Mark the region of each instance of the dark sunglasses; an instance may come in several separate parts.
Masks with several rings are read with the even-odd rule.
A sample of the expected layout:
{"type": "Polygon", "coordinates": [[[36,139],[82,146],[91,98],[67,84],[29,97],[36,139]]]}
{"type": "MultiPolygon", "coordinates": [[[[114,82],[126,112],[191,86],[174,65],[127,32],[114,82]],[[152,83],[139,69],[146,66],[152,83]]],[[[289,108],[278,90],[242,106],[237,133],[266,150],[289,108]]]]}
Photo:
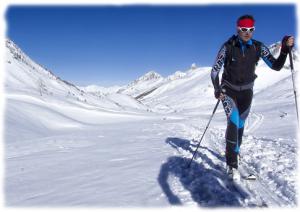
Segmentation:
{"type": "Polygon", "coordinates": [[[247,32],[252,33],[255,29],[255,27],[248,27],[250,28],[246,27],[239,27],[239,31],[243,32],[247,32]]]}

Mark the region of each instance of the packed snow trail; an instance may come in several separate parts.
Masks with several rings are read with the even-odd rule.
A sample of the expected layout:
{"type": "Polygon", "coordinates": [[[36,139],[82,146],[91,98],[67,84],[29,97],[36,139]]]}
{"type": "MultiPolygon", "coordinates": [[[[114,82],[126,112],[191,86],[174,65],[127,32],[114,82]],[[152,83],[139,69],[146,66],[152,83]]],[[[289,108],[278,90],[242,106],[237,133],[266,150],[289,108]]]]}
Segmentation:
{"type": "MultiPolygon", "coordinates": [[[[243,188],[252,194],[248,197],[240,200],[240,205],[250,207],[254,206],[258,207],[275,206],[296,206],[296,196],[295,192],[296,188],[295,182],[296,176],[296,139],[286,139],[280,138],[276,139],[263,137],[264,138],[258,138],[248,135],[244,139],[242,148],[240,169],[245,178],[250,173],[256,174],[259,178],[255,181],[242,180],[243,188]]],[[[221,170],[224,180],[224,176],[226,166],[224,153],[225,149],[225,129],[214,127],[207,132],[206,141],[202,143],[201,147],[198,151],[198,156],[194,164],[201,164],[208,169],[217,170],[221,170]]],[[[199,128],[194,125],[184,126],[186,133],[186,137],[191,140],[175,138],[169,142],[172,147],[176,148],[177,153],[188,160],[191,158],[199,138],[204,130],[199,128]],[[199,135],[195,135],[195,131],[198,131],[199,135]]],[[[255,112],[255,117],[263,117],[258,115],[255,112]]],[[[254,129],[254,126],[249,126],[249,129],[254,129]]],[[[209,206],[216,206],[215,202],[209,206]]],[[[262,118],[258,118],[257,120],[262,120],[262,118]]],[[[256,121],[253,124],[259,123],[256,121]]]]}
{"type": "MultiPolygon", "coordinates": [[[[159,181],[170,203],[171,204],[190,205],[197,204],[203,207],[218,207],[233,206],[237,207],[241,206],[245,206],[244,199],[247,198],[247,194],[239,192],[231,182],[226,175],[224,167],[214,162],[212,158],[208,157],[205,153],[201,153],[201,151],[210,151],[209,149],[201,147],[198,153],[198,159],[192,162],[190,168],[187,168],[188,162],[188,158],[177,156],[170,157],[166,163],[162,167],[160,172],[159,181]],[[174,191],[171,190],[172,185],[174,191]],[[168,178],[170,178],[168,184],[168,178]]],[[[186,146],[190,146],[190,141],[177,138],[172,138],[169,141],[174,148],[177,144],[178,151],[191,151],[193,148],[186,148],[186,146]]],[[[216,155],[214,156],[218,157],[220,156],[216,155]]]]}
{"type": "MultiPolygon", "coordinates": [[[[295,173],[295,167],[291,167],[290,168],[291,164],[285,164],[285,168],[287,168],[286,173],[276,173],[276,167],[278,163],[278,159],[277,155],[281,154],[285,155],[289,154],[293,154],[289,148],[285,149],[277,149],[274,143],[275,141],[271,140],[268,142],[274,142],[271,144],[262,144],[264,145],[268,145],[268,151],[264,148],[260,148],[261,142],[266,142],[266,140],[260,139],[254,139],[249,136],[243,139],[242,149],[240,162],[240,166],[239,168],[244,177],[251,173],[255,174],[259,178],[255,181],[250,181],[244,180],[243,182],[245,187],[250,190],[256,200],[271,206],[286,206],[290,204],[290,201],[296,201],[295,193],[288,200],[286,196],[282,196],[278,191],[278,189],[282,189],[282,185],[273,178],[273,179],[267,176],[272,174],[283,179],[287,176],[282,176],[282,174],[285,174],[293,176],[293,173],[289,173],[292,169],[295,173]],[[278,184],[275,189],[269,186],[273,184],[278,184]],[[271,163],[268,161],[273,160],[271,163]]],[[[217,129],[213,129],[210,134],[212,139],[211,142],[215,145],[209,146],[213,149],[221,154],[225,149],[225,144],[224,135],[222,132],[214,133],[219,131],[217,129]]],[[[291,188],[292,185],[285,184],[284,188],[290,191],[296,188],[291,188]]],[[[292,143],[296,141],[287,141],[292,143]]],[[[297,157],[294,154],[293,157],[297,157]]]]}

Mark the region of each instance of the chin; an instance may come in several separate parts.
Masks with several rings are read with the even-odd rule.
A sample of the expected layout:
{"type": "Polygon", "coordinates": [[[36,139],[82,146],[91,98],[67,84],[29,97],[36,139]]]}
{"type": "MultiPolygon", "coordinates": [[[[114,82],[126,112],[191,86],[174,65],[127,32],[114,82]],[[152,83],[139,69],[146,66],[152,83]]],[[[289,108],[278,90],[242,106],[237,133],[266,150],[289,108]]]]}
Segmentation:
{"type": "Polygon", "coordinates": [[[243,41],[246,42],[250,40],[251,38],[252,37],[248,37],[246,38],[242,38],[243,41]]]}

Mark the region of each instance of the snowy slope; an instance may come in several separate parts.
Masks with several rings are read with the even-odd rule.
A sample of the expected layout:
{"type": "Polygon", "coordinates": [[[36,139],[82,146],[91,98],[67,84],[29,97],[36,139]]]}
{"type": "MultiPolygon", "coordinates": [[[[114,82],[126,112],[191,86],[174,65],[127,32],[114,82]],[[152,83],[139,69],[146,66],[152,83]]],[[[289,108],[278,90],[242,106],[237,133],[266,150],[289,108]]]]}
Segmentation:
{"type": "MultiPolygon", "coordinates": [[[[18,46],[8,39],[6,45],[6,56],[7,54],[6,63],[7,71],[6,73],[5,88],[8,93],[19,94],[27,94],[38,98],[47,99],[47,101],[61,101],[62,104],[66,104],[77,105],[90,108],[94,107],[98,109],[106,109],[110,110],[113,109],[122,111],[122,107],[119,106],[123,104],[126,106],[128,101],[131,106],[133,103],[134,99],[125,95],[120,103],[115,97],[114,101],[108,98],[105,94],[95,95],[80,89],[71,83],[63,80],[56,76],[50,71],[31,60],[18,46]]],[[[136,101],[133,108],[138,108],[142,110],[146,110],[146,107],[136,101]]]]}
{"type": "MultiPolygon", "coordinates": [[[[223,109],[219,107],[190,168],[186,167],[206,126],[215,103],[210,77],[210,67],[194,67],[184,72],[177,72],[165,79],[153,72],[135,81],[119,93],[80,89],[70,83],[63,81],[28,57],[10,40],[7,44],[6,73],[5,87],[6,91],[5,126],[5,184],[4,188],[6,205],[16,207],[38,206],[47,207],[75,207],[79,206],[92,207],[157,207],[175,205],[209,207],[292,207],[297,205],[296,193],[297,163],[296,116],[291,78],[287,60],[284,70],[277,72],[272,71],[261,62],[257,69],[258,78],[256,82],[255,95],[249,118],[246,123],[245,134],[241,151],[242,161],[240,166],[243,173],[252,172],[258,175],[258,180],[254,182],[242,182],[242,191],[237,189],[228,181],[225,172],[226,167],[224,153],[226,120],[223,109]]],[[[299,69],[299,53],[295,52],[295,70],[299,69]]],[[[276,46],[273,51],[279,51],[276,46]]]]}
{"type": "Polygon", "coordinates": [[[213,88],[210,81],[208,80],[210,76],[210,68],[204,68],[199,68],[195,70],[188,70],[185,76],[176,80],[172,80],[166,83],[158,88],[150,94],[142,98],[141,101],[152,108],[158,111],[169,112],[187,111],[191,109],[197,109],[200,105],[213,102],[212,96],[213,88]]]}
{"type": "Polygon", "coordinates": [[[135,97],[135,98],[144,93],[150,90],[156,89],[158,87],[164,82],[164,78],[160,75],[154,71],[151,71],[149,72],[135,80],[126,86],[124,86],[118,90],[118,93],[126,94],[131,96],[135,97]]]}
{"type": "MultiPolygon", "coordinates": [[[[5,84],[5,88],[8,94],[24,94],[37,97],[49,101],[61,101],[62,104],[66,104],[77,105],[90,108],[93,107],[100,109],[109,109],[122,110],[122,108],[118,105],[127,104],[123,96],[122,102],[114,101],[106,97],[106,94],[98,95],[94,95],[78,88],[78,87],[66,81],[62,80],[50,71],[33,61],[15,44],[11,41],[7,39],[6,44],[6,68],[7,68],[5,84]]],[[[145,111],[146,108],[137,101],[136,102],[135,107],[145,111]]],[[[128,100],[132,106],[133,99],[128,97],[127,102],[128,100]]]]}
{"type": "Polygon", "coordinates": [[[77,86],[77,87],[86,92],[93,93],[97,94],[99,96],[107,94],[116,93],[117,93],[118,90],[122,88],[122,86],[118,86],[106,87],[95,85],[90,85],[85,87],[79,86],[77,86]]]}

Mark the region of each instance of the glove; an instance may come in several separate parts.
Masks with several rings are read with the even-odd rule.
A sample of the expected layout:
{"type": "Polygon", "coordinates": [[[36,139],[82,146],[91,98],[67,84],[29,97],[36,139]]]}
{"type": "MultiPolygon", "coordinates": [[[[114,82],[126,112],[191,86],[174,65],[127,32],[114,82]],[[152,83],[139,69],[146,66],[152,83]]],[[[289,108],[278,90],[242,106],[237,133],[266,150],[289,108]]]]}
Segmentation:
{"type": "Polygon", "coordinates": [[[214,94],[216,99],[218,99],[219,98],[221,94],[221,90],[219,89],[215,89],[214,94]]]}
{"type": "Polygon", "coordinates": [[[291,47],[287,46],[287,40],[292,36],[287,36],[287,35],[282,39],[281,46],[281,51],[286,54],[290,53],[289,52],[289,48],[291,47]]]}

